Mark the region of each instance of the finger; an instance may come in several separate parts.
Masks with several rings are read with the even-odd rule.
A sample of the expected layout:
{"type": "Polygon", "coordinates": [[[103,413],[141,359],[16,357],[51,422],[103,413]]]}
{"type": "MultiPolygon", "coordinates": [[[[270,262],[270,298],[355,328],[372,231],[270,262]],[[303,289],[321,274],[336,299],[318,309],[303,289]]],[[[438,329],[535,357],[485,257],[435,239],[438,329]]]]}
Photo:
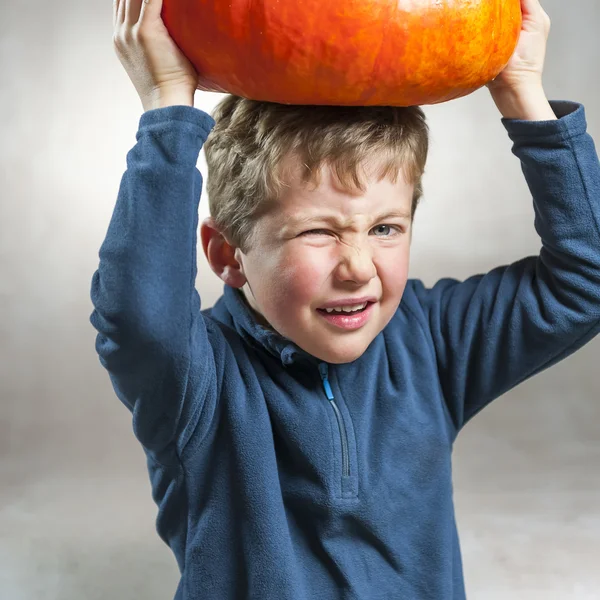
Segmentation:
{"type": "Polygon", "coordinates": [[[125,10],[126,0],[113,0],[114,24],[115,28],[123,23],[125,16],[125,10]]]}
{"type": "Polygon", "coordinates": [[[549,16],[543,8],[539,0],[521,0],[523,20],[523,28],[532,31],[543,31],[547,38],[551,25],[551,21],[549,16]]]}
{"type": "Polygon", "coordinates": [[[153,21],[160,18],[163,4],[163,0],[143,0],[141,9],[141,13],[139,19],[140,25],[145,21],[153,21]]]}
{"type": "Polygon", "coordinates": [[[121,0],[121,2],[126,2],[126,8],[125,21],[127,25],[132,26],[138,22],[140,15],[142,3],[142,0],[121,0]]]}
{"type": "Polygon", "coordinates": [[[522,13],[524,18],[538,16],[544,12],[539,0],[521,0],[521,5],[522,13]]]}

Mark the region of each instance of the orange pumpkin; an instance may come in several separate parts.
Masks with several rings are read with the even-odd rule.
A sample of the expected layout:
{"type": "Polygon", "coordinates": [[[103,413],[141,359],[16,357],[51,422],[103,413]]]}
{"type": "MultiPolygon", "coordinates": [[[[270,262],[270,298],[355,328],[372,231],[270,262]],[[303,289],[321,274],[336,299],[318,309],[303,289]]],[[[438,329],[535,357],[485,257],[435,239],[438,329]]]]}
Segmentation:
{"type": "Polygon", "coordinates": [[[503,69],[515,49],[521,26],[520,0],[164,0],[163,19],[172,37],[200,73],[198,89],[231,93],[251,99],[293,104],[406,106],[438,103],[467,95],[489,82],[503,69]]]}

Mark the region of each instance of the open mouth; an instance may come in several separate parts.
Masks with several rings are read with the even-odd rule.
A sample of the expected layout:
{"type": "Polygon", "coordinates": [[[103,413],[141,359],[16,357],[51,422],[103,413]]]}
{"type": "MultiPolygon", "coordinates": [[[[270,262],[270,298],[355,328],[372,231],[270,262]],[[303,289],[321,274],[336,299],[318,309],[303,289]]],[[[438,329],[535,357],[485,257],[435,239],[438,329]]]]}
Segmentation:
{"type": "Polygon", "coordinates": [[[375,302],[367,301],[361,305],[347,306],[341,306],[330,308],[321,308],[317,309],[320,316],[331,326],[339,330],[352,331],[360,329],[368,323],[372,315],[375,302]]]}
{"type": "Polygon", "coordinates": [[[350,316],[364,312],[369,306],[373,304],[372,302],[366,302],[360,305],[331,308],[325,309],[319,308],[318,311],[325,314],[335,315],[350,316]]]}

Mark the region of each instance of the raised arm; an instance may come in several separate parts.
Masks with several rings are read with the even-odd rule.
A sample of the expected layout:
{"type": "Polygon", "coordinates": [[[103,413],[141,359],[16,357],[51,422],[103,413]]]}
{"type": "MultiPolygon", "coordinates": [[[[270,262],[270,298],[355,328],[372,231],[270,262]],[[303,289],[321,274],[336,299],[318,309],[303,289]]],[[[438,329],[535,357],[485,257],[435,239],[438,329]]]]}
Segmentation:
{"type": "Polygon", "coordinates": [[[465,281],[442,280],[430,291],[417,283],[415,289],[432,335],[443,389],[457,429],[488,403],[521,382],[574,352],[600,332],[600,166],[593,141],[587,133],[583,106],[559,101],[549,105],[542,87],[541,76],[550,22],[537,0],[522,0],[524,19],[520,44],[507,68],[490,86],[493,98],[504,118],[503,122],[514,144],[513,151],[520,161],[534,201],[535,227],[543,242],[540,254],[465,281]]]}
{"type": "Polygon", "coordinates": [[[557,121],[538,122],[510,121],[506,125],[514,142],[514,152],[519,158],[534,200],[536,230],[543,241],[540,254],[461,282],[448,279],[440,281],[430,291],[416,283],[417,295],[424,310],[433,339],[443,389],[458,429],[484,406],[519,383],[573,353],[600,332],[600,166],[593,141],[586,132],[584,107],[567,103],[554,103],[557,115],[567,114],[557,121]]]}
{"type": "Polygon", "coordinates": [[[180,81],[181,87],[170,87],[162,94],[155,73],[162,59],[172,66],[184,61],[161,35],[159,5],[123,0],[115,4],[115,41],[118,53],[137,89],[147,110],[140,119],[137,143],[127,156],[127,166],[107,234],[99,252],[100,264],[92,279],[91,298],[95,309],[90,319],[97,332],[96,348],[102,364],[108,371],[117,395],[133,413],[134,431],[141,443],[160,460],[165,460],[165,450],[183,445],[204,414],[216,400],[208,396],[215,376],[214,356],[200,309],[200,298],[194,286],[196,274],[196,237],[202,180],[196,165],[200,150],[214,123],[210,116],[190,106],[180,105],[193,92],[180,81]]]}

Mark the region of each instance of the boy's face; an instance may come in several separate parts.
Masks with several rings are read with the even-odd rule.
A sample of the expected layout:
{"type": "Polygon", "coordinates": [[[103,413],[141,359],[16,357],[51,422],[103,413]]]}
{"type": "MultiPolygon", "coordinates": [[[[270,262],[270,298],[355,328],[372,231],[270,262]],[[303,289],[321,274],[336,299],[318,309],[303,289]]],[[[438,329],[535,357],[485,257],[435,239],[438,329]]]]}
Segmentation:
{"type": "Polygon", "coordinates": [[[271,209],[257,221],[254,242],[246,255],[239,248],[234,252],[246,281],[243,289],[249,305],[274,329],[310,354],[324,361],[336,364],[350,362],[361,356],[373,340],[392,318],[402,297],[408,276],[412,218],[411,211],[414,185],[407,184],[401,176],[398,182],[370,180],[364,194],[350,195],[337,187],[329,169],[324,168],[319,188],[303,184],[297,174],[288,180],[289,186],[271,209]],[[364,305],[365,300],[368,306],[361,312],[336,314],[327,312],[324,307],[364,305]]]}

